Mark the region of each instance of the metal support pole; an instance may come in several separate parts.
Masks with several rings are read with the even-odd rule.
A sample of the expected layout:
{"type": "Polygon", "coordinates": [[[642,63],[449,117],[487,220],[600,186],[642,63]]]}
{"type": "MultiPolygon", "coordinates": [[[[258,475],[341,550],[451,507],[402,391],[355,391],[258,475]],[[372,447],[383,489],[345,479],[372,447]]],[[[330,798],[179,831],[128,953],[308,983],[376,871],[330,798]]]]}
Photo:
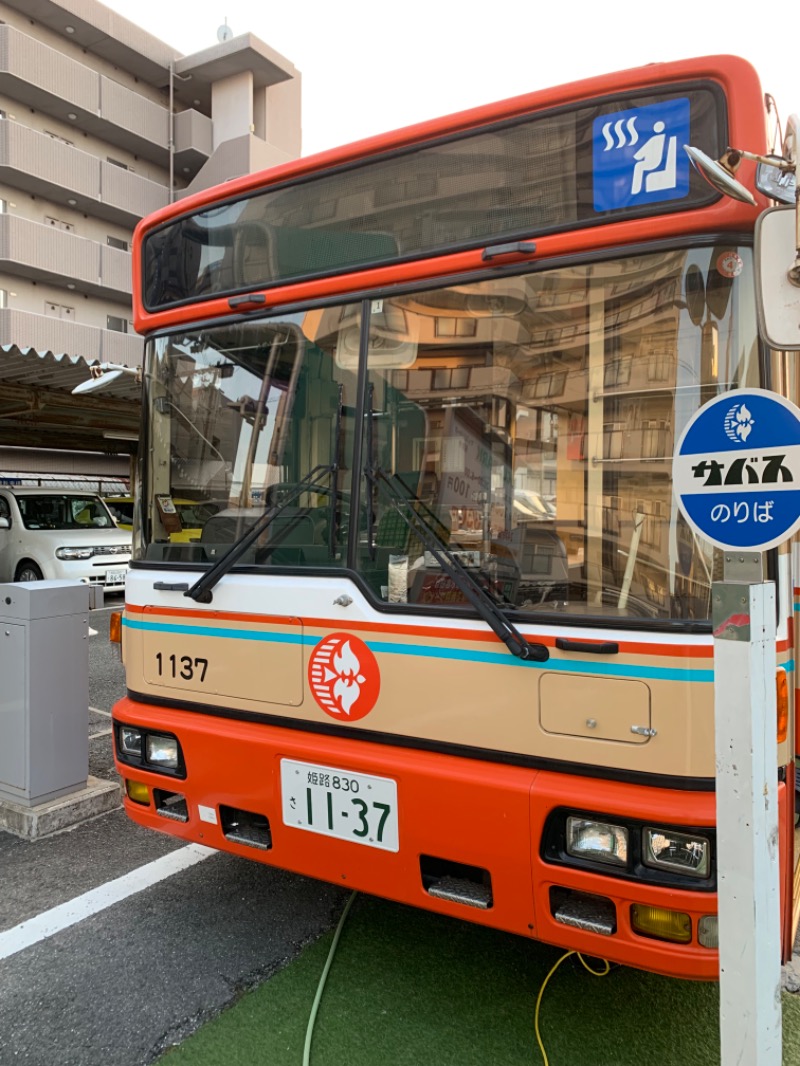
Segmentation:
{"type": "Polygon", "coordinates": [[[175,77],[174,64],[172,60],[169,65],[169,181],[169,203],[174,203],[174,167],[175,145],[175,126],[174,103],[174,81],[175,77]]]}
{"type": "MultiPolygon", "coordinates": [[[[739,581],[727,580],[713,584],[714,662],[718,884],[721,1066],[780,1066],[782,1058],[777,780],[776,695],[776,614],[774,585],[738,570],[739,581]]],[[[748,554],[746,563],[751,567],[761,557],[748,554]]]]}

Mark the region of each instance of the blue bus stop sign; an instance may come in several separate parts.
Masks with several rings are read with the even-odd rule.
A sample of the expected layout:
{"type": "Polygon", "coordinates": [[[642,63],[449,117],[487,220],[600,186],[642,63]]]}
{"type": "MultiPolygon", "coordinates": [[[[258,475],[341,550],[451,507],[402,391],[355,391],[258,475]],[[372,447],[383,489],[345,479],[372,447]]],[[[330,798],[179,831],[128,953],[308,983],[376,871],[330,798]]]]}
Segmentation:
{"type": "Polygon", "coordinates": [[[800,527],[800,408],[774,393],[759,389],[740,389],[723,394],[703,405],[688,422],[677,444],[673,461],[673,488],[680,509],[693,530],[717,546],[727,549],[766,550],[786,540],[800,527]]]}

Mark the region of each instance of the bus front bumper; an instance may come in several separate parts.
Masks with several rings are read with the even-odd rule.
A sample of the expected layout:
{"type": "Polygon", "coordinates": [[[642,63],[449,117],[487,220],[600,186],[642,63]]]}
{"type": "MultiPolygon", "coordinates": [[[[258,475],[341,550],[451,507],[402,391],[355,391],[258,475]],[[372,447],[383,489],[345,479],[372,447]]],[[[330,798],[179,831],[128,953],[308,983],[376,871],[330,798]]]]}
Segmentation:
{"type": "Polygon", "coordinates": [[[545,847],[555,819],[567,811],[622,826],[646,823],[714,832],[714,793],[669,789],[512,765],[150,705],[126,697],[115,706],[115,758],[125,784],[125,811],[136,823],[194,842],[384,898],[500,929],[625,965],[682,978],[716,980],[719,954],[708,942],[718,907],[713,877],[697,883],[655,882],[638,866],[613,870],[600,863],[573,863],[545,847]],[[157,758],[171,749],[157,738],[175,736],[180,746],[180,767],[161,769],[119,758],[118,735],[122,724],[140,732],[157,758]]]}

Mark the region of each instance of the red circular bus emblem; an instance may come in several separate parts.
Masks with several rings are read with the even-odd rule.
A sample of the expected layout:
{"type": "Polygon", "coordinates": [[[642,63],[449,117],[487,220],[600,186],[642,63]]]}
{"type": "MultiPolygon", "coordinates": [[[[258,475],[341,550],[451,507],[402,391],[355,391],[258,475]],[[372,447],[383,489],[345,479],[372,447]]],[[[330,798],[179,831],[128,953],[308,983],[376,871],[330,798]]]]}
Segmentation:
{"type": "Polygon", "coordinates": [[[377,661],[368,646],[358,637],[345,633],[334,633],[324,638],[313,651],[308,666],[309,685],[318,704],[326,713],[337,720],[354,721],[365,717],[374,707],[380,691],[380,672],[377,661]]]}

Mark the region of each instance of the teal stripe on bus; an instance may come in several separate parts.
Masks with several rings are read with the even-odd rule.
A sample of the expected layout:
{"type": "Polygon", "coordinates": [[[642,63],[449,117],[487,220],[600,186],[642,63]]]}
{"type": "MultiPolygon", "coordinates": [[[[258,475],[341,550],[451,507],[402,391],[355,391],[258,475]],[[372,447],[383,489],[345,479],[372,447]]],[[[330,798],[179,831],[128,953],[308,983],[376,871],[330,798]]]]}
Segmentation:
{"type": "MultiPolygon", "coordinates": [[[[676,668],[630,665],[590,660],[549,660],[545,663],[523,661],[506,652],[490,652],[463,650],[454,648],[375,641],[366,641],[367,646],[375,653],[394,654],[443,660],[523,667],[568,673],[582,673],[648,680],[659,680],[708,683],[714,680],[714,669],[676,668]]],[[[123,619],[123,624],[131,629],[191,636],[217,637],[309,646],[316,646],[322,637],[205,626],[191,626],[123,619]]]]}
{"type": "Polygon", "coordinates": [[[713,682],[714,676],[713,670],[685,668],[671,668],[629,665],[583,660],[556,660],[551,658],[544,663],[524,661],[509,654],[474,651],[462,651],[457,649],[367,641],[368,646],[375,653],[402,654],[423,657],[501,665],[518,666],[570,673],[588,673],[642,679],[713,682]]]}
{"type": "Polygon", "coordinates": [[[130,629],[198,636],[207,636],[234,639],[291,644],[316,645],[320,638],[293,634],[215,627],[202,625],[195,626],[124,619],[122,624],[130,629]]]}

